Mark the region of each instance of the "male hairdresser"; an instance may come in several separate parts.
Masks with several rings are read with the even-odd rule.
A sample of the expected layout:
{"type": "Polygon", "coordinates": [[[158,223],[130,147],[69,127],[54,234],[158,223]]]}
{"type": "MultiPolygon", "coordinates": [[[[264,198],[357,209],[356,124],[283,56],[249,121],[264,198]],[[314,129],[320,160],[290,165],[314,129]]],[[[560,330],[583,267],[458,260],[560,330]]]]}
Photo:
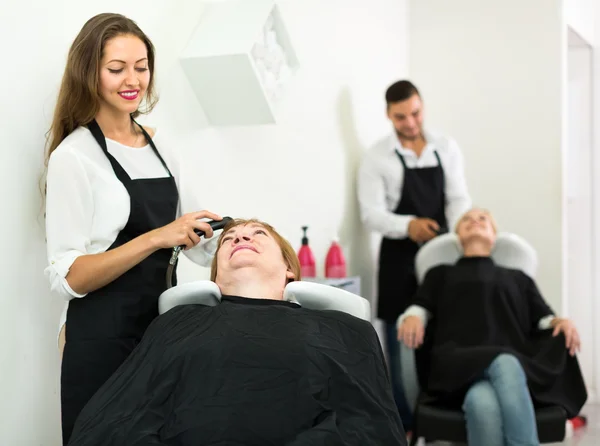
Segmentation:
{"type": "Polygon", "coordinates": [[[358,194],[362,221],[368,229],[379,233],[383,236],[380,248],[378,271],[378,301],[377,316],[385,322],[385,334],[394,394],[397,406],[406,431],[411,431],[412,416],[404,395],[400,374],[399,351],[400,347],[397,337],[396,320],[407,307],[417,288],[414,263],[416,254],[421,245],[447,230],[460,216],[470,208],[471,202],[465,180],[462,154],[456,142],[449,138],[426,131],[423,127],[423,101],[417,88],[410,81],[402,80],[391,85],[386,92],[387,116],[393,125],[394,131],[368,151],[361,162],[358,177],[358,194]]]}

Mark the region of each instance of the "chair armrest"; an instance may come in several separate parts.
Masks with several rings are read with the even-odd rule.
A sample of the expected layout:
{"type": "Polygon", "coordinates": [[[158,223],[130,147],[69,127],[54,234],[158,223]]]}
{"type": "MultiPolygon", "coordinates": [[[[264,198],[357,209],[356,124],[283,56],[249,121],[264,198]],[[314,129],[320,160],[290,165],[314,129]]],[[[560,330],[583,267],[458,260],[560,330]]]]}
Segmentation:
{"type": "Polygon", "coordinates": [[[416,365],[415,351],[406,346],[404,343],[400,342],[400,355],[399,355],[401,375],[401,380],[406,400],[413,413],[415,412],[417,401],[420,391],[416,365]]]}

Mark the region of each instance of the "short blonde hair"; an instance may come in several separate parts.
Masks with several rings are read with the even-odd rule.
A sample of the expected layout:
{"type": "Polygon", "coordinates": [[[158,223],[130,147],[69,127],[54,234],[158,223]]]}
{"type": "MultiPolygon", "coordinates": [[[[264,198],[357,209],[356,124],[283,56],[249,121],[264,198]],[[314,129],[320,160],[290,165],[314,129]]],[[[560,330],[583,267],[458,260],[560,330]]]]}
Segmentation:
{"type": "Polygon", "coordinates": [[[217,255],[222,245],[222,240],[228,231],[240,225],[257,224],[264,227],[276,241],[280,247],[285,264],[294,275],[294,279],[289,279],[288,282],[301,280],[301,270],[298,257],[294,249],[288,241],[284,238],[270,225],[257,219],[235,219],[227,223],[218,239],[217,249],[212,262],[210,280],[214,282],[216,280],[218,269],[218,264],[217,255]]]}
{"type": "Polygon", "coordinates": [[[454,229],[454,232],[457,233],[460,225],[468,214],[474,211],[479,211],[487,215],[491,223],[494,233],[497,233],[498,231],[496,220],[490,211],[486,209],[478,207],[473,207],[463,214],[457,222],[454,229]]]}

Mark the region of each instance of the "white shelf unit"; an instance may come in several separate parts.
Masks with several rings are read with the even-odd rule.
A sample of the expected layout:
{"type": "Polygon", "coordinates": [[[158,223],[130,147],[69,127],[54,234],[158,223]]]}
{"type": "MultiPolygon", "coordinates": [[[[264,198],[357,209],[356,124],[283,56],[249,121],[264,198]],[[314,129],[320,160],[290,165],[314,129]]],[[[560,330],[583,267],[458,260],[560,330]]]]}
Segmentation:
{"type": "Polygon", "coordinates": [[[182,66],[210,124],[216,126],[276,124],[278,104],[285,88],[300,66],[278,7],[273,0],[226,0],[208,3],[199,23],[181,57],[182,66]]]}

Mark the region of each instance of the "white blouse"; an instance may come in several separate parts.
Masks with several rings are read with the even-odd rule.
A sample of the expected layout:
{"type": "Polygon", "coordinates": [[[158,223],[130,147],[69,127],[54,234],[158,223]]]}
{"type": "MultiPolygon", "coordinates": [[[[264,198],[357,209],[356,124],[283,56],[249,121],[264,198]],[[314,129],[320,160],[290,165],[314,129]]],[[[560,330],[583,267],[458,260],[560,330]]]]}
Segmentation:
{"type": "MultiPolygon", "coordinates": [[[[80,127],[67,137],[52,154],[49,161],[47,176],[46,223],[48,267],[44,271],[50,283],[51,290],[62,296],[67,302],[59,325],[64,325],[69,300],[86,296],[73,291],[65,278],[76,258],[82,255],[104,252],[109,248],[128,221],[130,210],[130,198],[124,186],[116,176],[111,164],[101,148],[86,127],[80,127]]],[[[108,151],[119,163],[132,179],[168,177],[168,173],[149,145],[139,148],[129,147],[106,138],[108,151]]],[[[175,179],[179,194],[178,217],[186,213],[204,210],[199,204],[198,193],[186,187],[181,177],[181,167],[175,150],[158,130],[153,141],[175,179]]],[[[202,237],[200,245],[184,252],[186,256],[199,265],[210,266],[216,247],[217,236],[207,240],[202,237]]]]}

